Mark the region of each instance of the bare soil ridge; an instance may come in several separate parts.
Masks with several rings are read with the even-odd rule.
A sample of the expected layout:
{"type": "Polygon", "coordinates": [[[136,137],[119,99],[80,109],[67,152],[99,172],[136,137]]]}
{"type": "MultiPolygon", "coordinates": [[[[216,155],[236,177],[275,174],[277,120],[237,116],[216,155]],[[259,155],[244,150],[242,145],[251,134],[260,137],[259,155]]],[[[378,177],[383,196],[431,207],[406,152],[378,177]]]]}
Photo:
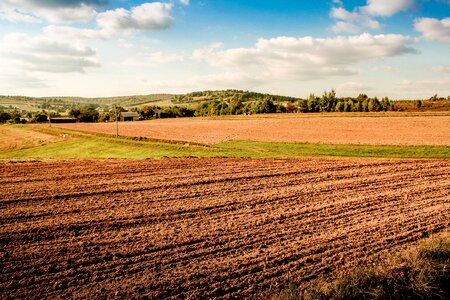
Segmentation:
{"type": "Polygon", "coordinates": [[[267,290],[280,288],[291,279],[306,281],[344,269],[378,253],[395,249],[450,226],[450,160],[318,159],[185,159],[36,162],[0,165],[0,184],[2,191],[0,202],[0,298],[25,298],[29,299],[58,298],[140,297],[163,298],[252,297],[267,290]]]}

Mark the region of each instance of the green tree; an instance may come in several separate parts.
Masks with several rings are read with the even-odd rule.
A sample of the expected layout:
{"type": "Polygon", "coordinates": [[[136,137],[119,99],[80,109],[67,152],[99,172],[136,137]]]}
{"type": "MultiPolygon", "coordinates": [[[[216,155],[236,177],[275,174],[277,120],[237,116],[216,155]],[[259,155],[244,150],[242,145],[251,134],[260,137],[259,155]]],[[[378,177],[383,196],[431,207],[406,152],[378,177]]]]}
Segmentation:
{"type": "Polygon", "coordinates": [[[40,123],[47,122],[48,120],[48,116],[47,112],[43,111],[38,112],[34,113],[30,121],[30,122],[35,123],[40,123]]]}
{"type": "Polygon", "coordinates": [[[417,108],[420,109],[422,106],[422,101],[420,100],[416,100],[416,102],[415,103],[417,108]]]}
{"type": "Polygon", "coordinates": [[[334,110],[334,107],[336,103],[336,93],[333,89],[329,92],[326,92],[326,90],[320,99],[319,102],[320,107],[320,111],[327,112],[334,110]]]}
{"type": "Polygon", "coordinates": [[[353,108],[353,104],[352,100],[348,99],[349,100],[345,101],[344,106],[344,111],[347,112],[351,112],[353,108]]]}
{"type": "Polygon", "coordinates": [[[11,116],[8,112],[2,111],[0,111],[0,123],[5,123],[13,118],[11,116]]]}
{"type": "Polygon", "coordinates": [[[370,112],[376,112],[380,111],[381,106],[379,101],[377,97],[369,99],[368,108],[370,112]]]}
{"type": "Polygon", "coordinates": [[[335,106],[335,111],[338,112],[343,112],[344,110],[344,103],[342,101],[338,101],[335,106]]]}
{"type": "Polygon", "coordinates": [[[317,98],[314,94],[310,94],[310,95],[307,101],[308,112],[319,112],[320,110],[320,104],[319,102],[320,98],[317,98]]]}
{"type": "Polygon", "coordinates": [[[387,111],[391,109],[391,105],[390,101],[388,97],[384,97],[384,99],[383,97],[380,103],[380,109],[383,111],[387,111]]]}
{"type": "Polygon", "coordinates": [[[298,99],[297,106],[297,110],[300,112],[304,112],[302,113],[308,112],[308,101],[304,99],[300,99],[299,101],[298,99]]]}

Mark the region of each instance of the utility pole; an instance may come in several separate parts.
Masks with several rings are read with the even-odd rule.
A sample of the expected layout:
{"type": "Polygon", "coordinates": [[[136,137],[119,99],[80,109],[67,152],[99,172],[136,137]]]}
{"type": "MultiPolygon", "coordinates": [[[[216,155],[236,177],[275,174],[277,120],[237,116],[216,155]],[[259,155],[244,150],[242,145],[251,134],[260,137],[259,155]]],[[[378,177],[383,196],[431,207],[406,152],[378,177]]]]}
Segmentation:
{"type": "Polygon", "coordinates": [[[116,122],[116,134],[117,138],[119,136],[119,132],[118,119],[117,107],[118,106],[114,105],[115,116],[116,122]]]}
{"type": "Polygon", "coordinates": [[[51,127],[51,117],[50,112],[49,110],[48,115],[49,127],[51,127]]]}

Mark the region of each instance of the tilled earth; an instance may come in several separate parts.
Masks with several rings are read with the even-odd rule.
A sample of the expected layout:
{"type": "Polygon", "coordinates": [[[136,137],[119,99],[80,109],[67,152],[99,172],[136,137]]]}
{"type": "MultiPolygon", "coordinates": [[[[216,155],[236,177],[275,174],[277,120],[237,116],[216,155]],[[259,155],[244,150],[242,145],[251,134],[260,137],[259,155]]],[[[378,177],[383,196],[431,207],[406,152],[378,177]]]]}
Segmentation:
{"type": "MultiPolygon", "coordinates": [[[[279,142],[317,143],[334,144],[402,145],[433,145],[450,146],[450,115],[436,116],[399,116],[395,113],[387,114],[374,113],[369,117],[357,113],[333,114],[289,114],[268,116],[264,118],[214,119],[188,118],[162,119],[139,122],[120,122],[119,131],[120,136],[141,137],[175,140],[208,144],[214,144],[230,140],[241,140],[279,142]]],[[[116,135],[116,123],[86,123],[56,124],[53,126],[71,129],[116,135]]]]}
{"type": "Polygon", "coordinates": [[[255,298],[265,291],[279,289],[291,280],[305,282],[321,276],[329,276],[354,264],[362,263],[374,255],[401,248],[432,233],[443,231],[450,226],[450,160],[320,159],[203,159],[185,158],[180,159],[140,160],[55,161],[0,164],[0,298],[165,298],[255,298]]]}

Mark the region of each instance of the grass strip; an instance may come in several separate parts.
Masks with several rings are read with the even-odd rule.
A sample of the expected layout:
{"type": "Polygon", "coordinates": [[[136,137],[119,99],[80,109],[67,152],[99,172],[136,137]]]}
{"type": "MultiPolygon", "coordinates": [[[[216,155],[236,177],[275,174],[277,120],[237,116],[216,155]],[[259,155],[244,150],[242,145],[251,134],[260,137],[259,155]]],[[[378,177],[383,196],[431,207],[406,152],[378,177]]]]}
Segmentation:
{"type": "Polygon", "coordinates": [[[402,146],[380,145],[350,145],[328,144],[289,143],[269,142],[243,141],[229,141],[214,145],[214,147],[221,149],[223,153],[228,153],[232,156],[236,156],[260,158],[294,157],[315,156],[346,157],[404,158],[450,158],[450,146],[402,146]]]}
{"type": "Polygon", "coordinates": [[[37,127],[20,127],[22,129],[58,136],[59,139],[51,143],[23,149],[0,149],[0,158],[6,159],[17,158],[143,158],[178,157],[230,157],[263,158],[310,157],[322,156],[327,157],[362,157],[385,158],[450,158],[450,146],[394,146],[372,145],[345,145],[267,142],[251,141],[228,141],[209,146],[191,142],[164,140],[156,140],[143,138],[117,137],[105,134],[90,133],[59,128],[37,127]],[[65,137],[61,142],[61,136],[65,137]]]}

